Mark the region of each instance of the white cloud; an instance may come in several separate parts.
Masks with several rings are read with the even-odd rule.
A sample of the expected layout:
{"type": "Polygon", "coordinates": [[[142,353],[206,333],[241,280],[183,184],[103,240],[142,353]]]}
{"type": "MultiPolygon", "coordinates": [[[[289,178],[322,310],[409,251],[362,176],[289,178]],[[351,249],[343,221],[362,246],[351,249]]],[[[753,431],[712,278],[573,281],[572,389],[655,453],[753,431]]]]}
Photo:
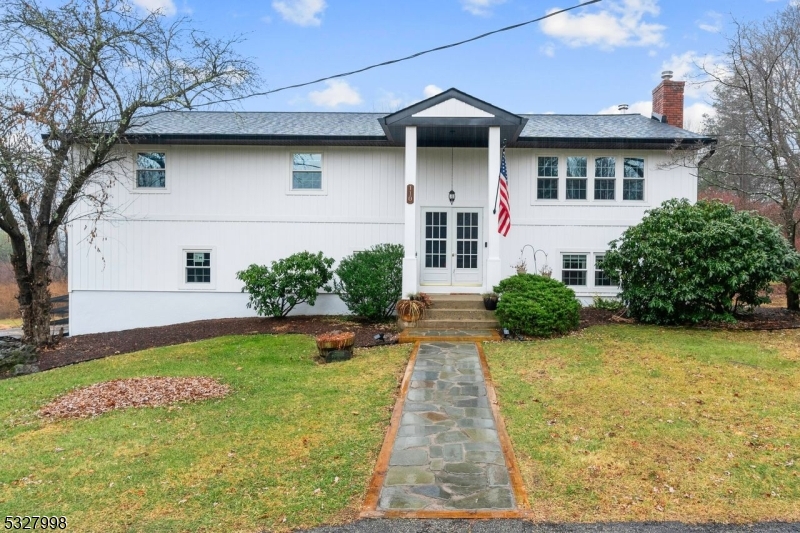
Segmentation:
{"type": "Polygon", "coordinates": [[[555,55],[556,47],[553,42],[549,42],[539,47],[539,52],[548,57],[554,57],[555,55]]]}
{"type": "Polygon", "coordinates": [[[392,113],[404,107],[405,98],[402,96],[390,91],[381,90],[381,95],[374,104],[374,111],[392,113]]]}
{"type": "Polygon", "coordinates": [[[712,33],[719,33],[722,29],[723,14],[713,11],[706,12],[706,19],[696,21],[697,26],[702,30],[712,33]]]}
{"type": "Polygon", "coordinates": [[[699,132],[702,130],[704,119],[703,115],[714,116],[716,113],[713,107],[703,102],[698,102],[684,108],[684,128],[695,132],[699,132]]]}
{"type": "Polygon", "coordinates": [[[688,51],[679,55],[673,55],[667,60],[662,63],[662,71],[669,70],[673,71],[673,79],[677,81],[686,81],[685,94],[687,98],[695,99],[708,97],[713,89],[714,85],[708,81],[708,77],[703,68],[720,76],[724,76],[724,66],[721,58],[710,54],[701,55],[694,51],[688,51]]]}
{"type": "Polygon", "coordinates": [[[434,96],[443,92],[443,89],[433,84],[430,84],[424,87],[423,92],[424,98],[430,98],[434,96]]]}
{"type": "Polygon", "coordinates": [[[487,16],[491,15],[491,11],[494,6],[504,3],[507,0],[461,0],[461,3],[464,10],[474,15],[481,16],[487,16]]]}
{"type": "MultiPolygon", "coordinates": [[[[660,12],[657,0],[616,0],[607,2],[605,9],[593,12],[565,13],[543,20],[539,26],[545,34],[560,40],[573,47],[590,46],[598,46],[603,49],[611,49],[628,46],[662,46],[664,42],[664,34],[665,26],[643,21],[646,16],[657,17],[660,12]]],[[[551,13],[557,9],[552,9],[547,12],[551,13]]]]}
{"type": "Polygon", "coordinates": [[[351,87],[345,80],[329,80],[325,82],[328,87],[323,90],[310,92],[308,96],[311,102],[316,105],[322,107],[335,108],[341,105],[358,105],[363,101],[356,88],[351,87]]]}
{"type": "Polygon", "coordinates": [[[173,0],[133,0],[134,4],[150,12],[158,11],[167,16],[171,16],[176,14],[177,10],[173,0]]]}
{"type": "Polygon", "coordinates": [[[319,26],[321,22],[320,16],[327,6],[325,0],[273,0],[272,7],[287,21],[302,26],[319,26]]]}

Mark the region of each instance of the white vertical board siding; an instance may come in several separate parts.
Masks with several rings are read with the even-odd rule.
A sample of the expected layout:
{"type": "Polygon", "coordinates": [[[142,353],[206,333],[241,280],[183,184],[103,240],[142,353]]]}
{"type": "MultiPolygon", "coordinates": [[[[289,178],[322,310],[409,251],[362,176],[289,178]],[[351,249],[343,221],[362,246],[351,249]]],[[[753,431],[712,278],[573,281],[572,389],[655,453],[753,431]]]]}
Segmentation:
{"type": "Polygon", "coordinates": [[[662,152],[599,150],[584,151],[572,150],[551,150],[507,149],[507,159],[511,205],[512,227],[508,237],[501,239],[502,274],[505,278],[515,272],[512,266],[520,259],[522,248],[528,245],[521,257],[528,263],[528,272],[534,272],[533,250],[543,250],[536,257],[538,269],[546,261],[553,271],[553,278],[561,280],[561,254],[570,252],[587,254],[589,286],[572,288],[585,304],[596,294],[613,295],[614,289],[593,287],[593,254],[607,250],[609,242],[621,236],[625,229],[640,222],[647,209],[656,207],[669,198],[686,198],[693,202],[697,199],[696,178],[689,169],[667,166],[669,156],[662,152]],[[617,181],[617,200],[605,202],[593,200],[593,157],[615,156],[618,161],[616,177],[617,181]],[[644,157],[646,166],[645,183],[645,200],[640,202],[622,201],[621,196],[621,162],[624,157],[644,157]],[[588,201],[565,201],[566,180],[564,162],[567,156],[588,156],[588,201]],[[538,156],[558,156],[560,164],[559,175],[559,201],[536,201],[537,161],[538,156]]]}
{"type": "Polygon", "coordinates": [[[417,203],[419,207],[450,206],[448,195],[451,188],[451,168],[452,170],[452,187],[457,195],[453,207],[485,207],[487,194],[486,171],[488,160],[488,153],[486,148],[453,148],[451,153],[451,148],[418,148],[417,203]]]}
{"type": "MultiPolygon", "coordinates": [[[[299,251],[322,252],[336,260],[379,243],[402,243],[402,210],[404,202],[403,149],[230,147],[216,146],[136,147],[135,151],[166,151],[167,155],[167,192],[137,192],[133,188],[132,156],[112,190],[112,202],[119,208],[113,217],[96,224],[87,219],[75,219],[70,225],[71,334],[133,328],[224,316],[247,316],[253,313],[245,308],[246,297],[234,275],[252,263],[267,264],[299,251]],[[290,194],[292,152],[323,152],[324,195],[290,194]],[[212,290],[185,290],[181,249],[185,247],[213,250],[212,267],[216,281],[212,290]],[[145,300],[143,294],[164,293],[145,300]]],[[[337,297],[323,296],[314,309],[300,308],[298,312],[346,312],[337,297]]]]}

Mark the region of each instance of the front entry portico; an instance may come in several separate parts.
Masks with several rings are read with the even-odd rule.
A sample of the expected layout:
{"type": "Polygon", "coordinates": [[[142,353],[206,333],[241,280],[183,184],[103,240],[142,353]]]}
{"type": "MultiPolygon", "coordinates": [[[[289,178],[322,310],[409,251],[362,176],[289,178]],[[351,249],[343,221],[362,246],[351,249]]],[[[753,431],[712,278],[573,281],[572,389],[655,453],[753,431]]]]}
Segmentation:
{"type": "Polygon", "coordinates": [[[419,182],[427,177],[419,175],[418,148],[485,148],[488,156],[480,166],[487,165],[473,177],[480,182],[481,198],[476,198],[478,205],[471,203],[466,206],[443,207],[438,202],[420,206],[413,192],[408,194],[404,211],[404,249],[402,290],[404,296],[421,291],[447,292],[458,286],[453,292],[486,292],[499,283],[501,278],[500,241],[497,229],[497,215],[493,211],[503,142],[514,143],[528,120],[453,89],[440,94],[383,118],[380,122],[389,140],[405,144],[404,170],[405,184],[407,191],[419,190],[430,184],[419,182]]]}

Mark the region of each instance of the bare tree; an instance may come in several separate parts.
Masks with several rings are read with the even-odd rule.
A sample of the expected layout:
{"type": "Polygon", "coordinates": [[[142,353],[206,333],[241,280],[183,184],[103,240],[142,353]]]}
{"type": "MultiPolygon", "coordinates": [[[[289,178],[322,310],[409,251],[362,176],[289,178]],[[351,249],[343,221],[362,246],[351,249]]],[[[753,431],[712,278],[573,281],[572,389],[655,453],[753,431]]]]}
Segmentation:
{"type": "Polygon", "coordinates": [[[50,341],[49,250],[59,228],[80,204],[83,215],[90,211],[98,218],[107,208],[108,186],[113,178],[110,168],[121,156],[115,146],[124,141],[126,132],[154,111],[190,108],[239,97],[250,93],[258,81],[253,64],[233,51],[239,39],[216,40],[189,28],[187,18],[170,22],[160,12],[143,12],[125,0],[70,0],[58,8],[49,8],[43,0],[7,0],[0,10],[0,33],[4,40],[0,54],[0,229],[10,237],[12,248],[11,260],[19,290],[18,298],[26,341],[40,345],[50,341]]]}
{"type": "MultiPolygon", "coordinates": [[[[707,133],[719,139],[713,151],[705,158],[700,177],[705,185],[734,192],[743,200],[776,212],[776,217],[789,241],[797,251],[800,211],[800,5],[790,5],[760,23],[735,23],[736,32],[728,41],[724,68],[716,70],[704,69],[716,86],[713,96],[716,116],[706,121],[707,133]]],[[[792,283],[793,273],[786,273],[787,304],[790,309],[800,309],[798,293],[792,283]]]]}

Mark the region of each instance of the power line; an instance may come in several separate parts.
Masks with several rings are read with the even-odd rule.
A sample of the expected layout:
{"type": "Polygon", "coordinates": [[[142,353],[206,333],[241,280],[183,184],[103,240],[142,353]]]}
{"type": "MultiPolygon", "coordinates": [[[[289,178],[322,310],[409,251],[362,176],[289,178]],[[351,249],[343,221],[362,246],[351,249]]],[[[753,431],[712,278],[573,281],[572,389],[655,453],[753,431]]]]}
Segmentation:
{"type": "Polygon", "coordinates": [[[263,96],[291,89],[298,88],[319,83],[328,80],[345,77],[380,67],[389,65],[409,60],[431,53],[455,47],[481,39],[499,33],[508,31],[534,23],[578,8],[587,6],[603,0],[589,0],[580,4],[567,8],[559,10],[538,18],[491,31],[465,40],[433,48],[400,58],[379,63],[355,70],[347,72],[329,76],[306,82],[282,87],[262,92],[254,93],[249,96],[263,96]]]}

